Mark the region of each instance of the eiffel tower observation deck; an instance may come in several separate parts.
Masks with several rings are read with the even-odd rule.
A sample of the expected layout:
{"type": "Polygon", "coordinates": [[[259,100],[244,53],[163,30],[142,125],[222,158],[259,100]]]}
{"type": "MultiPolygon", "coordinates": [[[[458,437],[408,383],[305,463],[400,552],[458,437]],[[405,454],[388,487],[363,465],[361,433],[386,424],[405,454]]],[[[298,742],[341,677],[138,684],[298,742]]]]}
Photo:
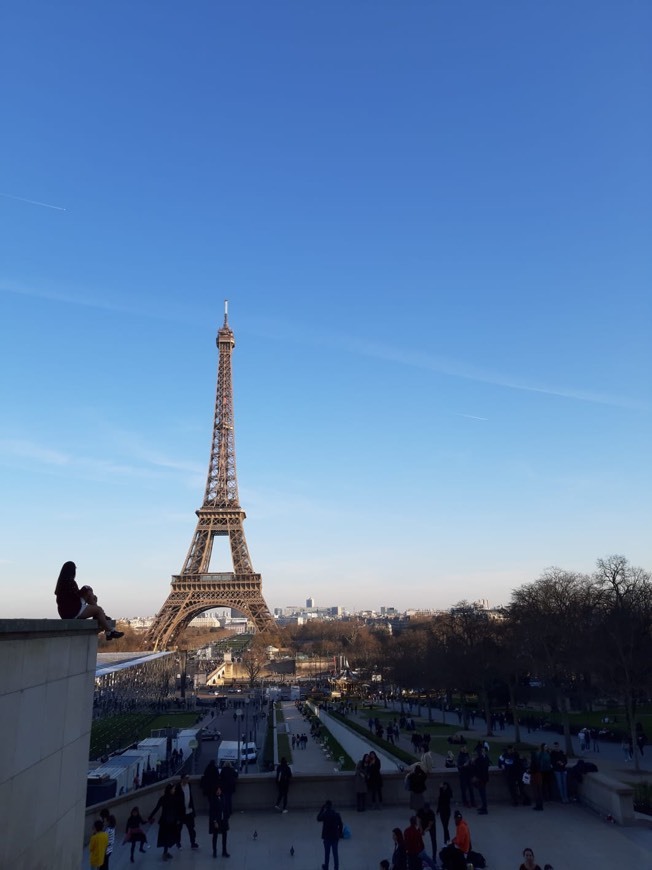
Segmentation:
{"type": "Polygon", "coordinates": [[[244,532],[245,511],[240,507],[237,482],[231,357],[236,342],[228,321],[228,303],[225,302],[224,322],[217,334],[219,357],[213,431],[206,487],[202,506],[196,512],[198,519],[196,529],[181,572],[172,577],[171,590],[145,639],[145,647],[156,650],[173,647],[179,635],[193,618],[208,609],[220,606],[231,607],[248,616],[260,631],[274,623],[262,593],[262,578],[253,568],[244,532]],[[214,538],[226,535],[229,539],[233,572],[209,572],[214,538]]]}

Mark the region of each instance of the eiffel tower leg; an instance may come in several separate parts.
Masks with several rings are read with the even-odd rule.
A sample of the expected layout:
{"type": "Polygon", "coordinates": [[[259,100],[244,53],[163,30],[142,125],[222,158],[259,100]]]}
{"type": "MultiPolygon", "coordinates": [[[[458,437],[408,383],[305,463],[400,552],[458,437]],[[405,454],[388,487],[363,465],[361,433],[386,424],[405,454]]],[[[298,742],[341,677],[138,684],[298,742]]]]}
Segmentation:
{"type": "Polygon", "coordinates": [[[178,637],[194,617],[209,609],[220,607],[229,607],[245,614],[253,623],[258,631],[263,631],[272,627],[274,622],[262,594],[260,587],[260,575],[213,575],[207,574],[191,582],[185,577],[173,577],[172,590],[144,639],[144,647],[157,651],[174,646],[178,637]],[[210,578],[219,578],[212,582],[210,578]]]}

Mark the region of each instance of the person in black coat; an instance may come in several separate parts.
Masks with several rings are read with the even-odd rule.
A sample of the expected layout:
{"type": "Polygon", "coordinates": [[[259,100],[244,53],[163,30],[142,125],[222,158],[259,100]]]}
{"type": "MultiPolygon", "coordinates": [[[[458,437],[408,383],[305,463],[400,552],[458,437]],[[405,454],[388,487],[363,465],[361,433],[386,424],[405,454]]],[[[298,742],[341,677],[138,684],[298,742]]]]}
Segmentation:
{"type": "Polygon", "coordinates": [[[275,808],[285,813],[287,812],[287,804],[289,787],[292,777],[292,771],[285,757],[282,757],[280,762],[276,770],[276,775],[277,797],[275,808]]]}
{"type": "Polygon", "coordinates": [[[227,851],[227,833],[229,829],[229,815],[227,811],[226,799],[219,784],[214,794],[209,797],[209,833],[212,837],[212,843],[213,857],[217,857],[217,838],[220,833],[222,836],[222,855],[225,857],[231,857],[227,851]]]}
{"type": "Polygon", "coordinates": [[[380,760],[374,751],[370,751],[368,759],[367,772],[367,782],[370,795],[371,807],[376,809],[380,809],[382,804],[382,785],[381,764],[380,760]]]}
{"type": "Polygon", "coordinates": [[[393,829],[392,834],[393,834],[394,848],[391,863],[391,870],[407,870],[407,857],[404,842],[403,833],[399,827],[393,829]]]}
{"type": "Polygon", "coordinates": [[[219,772],[219,784],[223,794],[226,806],[227,818],[232,814],[232,800],[236,787],[238,776],[237,772],[227,760],[219,772]]]}
{"type": "Polygon", "coordinates": [[[169,782],[148,819],[151,824],[155,819],[156,813],[161,809],[157,842],[157,847],[163,848],[163,860],[168,860],[172,858],[168,850],[176,844],[181,819],[178,812],[179,803],[174,793],[174,785],[169,782]]]}
{"type": "Polygon", "coordinates": [[[330,854],[332,851],[334,866],[334,870],[339,870],[339,864],[338,847],[339,841],[343,836],[343,824],[340,814],[334,809],[331,801],[327,800],[320,810],[317,816],[317,821],[322,823],[322,832],[321,836],[324,844],[324,862],[322,866],[322,870],[328,870],[330,854]]]}
{"type": "Polygon", "coordinates": [[[214,794],[220,779],[220,775],[214,759],[211,759],[207,765],[200,781],[200,786],[203,794],[208,798],[214,794]]]}
{"type": "Polygon", "coordinates": [[[444,843],[448,844],[450,840],[449,826],[449,822],[451,814],[451,804],[453,797],[452,789],[445,780],[440,786],[436,809],[436,813],[439,814],[442,825],[444,838],[444,843]]]}
{"type": "Polygon", "coordinates": [[[195,809],[191,786],[187,775],[182,775],[175,788],[174,793],[178,802],[178,811],[180,822],[178,829],[177,847],[181,849],[181,834],[185,823],[188,830],[192,849],[197,849],[195,825],[194,819],[195,815],[195,809]]]}
{"type": "Polygon", "coordinates": [[[139,852],[145,852],[144,846],[147,842],[147,837],[143,829],[145,821],[141,816],[138,807],[134,807],[127,819],[126,826],[125,837],[122,843],[131,843],[131,848],[130,861],[134,864],[134,854],[136,844],[140,844],[139,852]]]}
{"type": "Polygon", "coordinates": [[[425,797],[427,775],[420,765],[416,764],[406,778],[408,789],[410,793],[409,807],[413,810],[418,810],[424,805],[425,797]]]}

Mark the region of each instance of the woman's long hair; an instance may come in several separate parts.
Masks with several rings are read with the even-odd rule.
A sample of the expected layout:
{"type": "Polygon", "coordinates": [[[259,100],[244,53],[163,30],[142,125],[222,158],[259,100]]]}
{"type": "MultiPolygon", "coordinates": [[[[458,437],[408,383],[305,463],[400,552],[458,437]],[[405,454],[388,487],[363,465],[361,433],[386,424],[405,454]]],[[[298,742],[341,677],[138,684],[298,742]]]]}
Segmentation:
{"type": "Polygon", "coordinates": [[[55,595],[59,594],[71,581],[74,581],[76,574],[76,567],[75,563],[71,561],[67,561],[62,566],[55,590],[55,595]]]}

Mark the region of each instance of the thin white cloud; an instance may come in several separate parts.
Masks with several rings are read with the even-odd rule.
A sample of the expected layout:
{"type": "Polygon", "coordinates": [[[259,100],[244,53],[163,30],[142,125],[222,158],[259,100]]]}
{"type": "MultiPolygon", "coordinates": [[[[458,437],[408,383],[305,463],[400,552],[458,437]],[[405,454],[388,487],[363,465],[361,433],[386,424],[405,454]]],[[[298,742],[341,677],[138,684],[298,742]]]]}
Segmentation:
{"type": "Polygon", "coordinates": [[[0,191],[0,197],[1,197],[29,204],[60,211],[66,211],[66,208],[40,201],[38,201],[27,198],[6,193],[0,191]]]}
{"type": "Polygon", "coordinates": [[[132,458],[139,460],[151,466],[193,475],[206,475],[206,466],[199,463],[185,460],[178,460],[152,448],[149,442],[145,441],[142,437],[135,433],[106,423],[103,430],[109,435],[113,445],[118,447],[132,458]]]}
{"type": "Polygon", "coordinates": [[[17,458],[32,460],[47,465],[63,466],[70,464],[70,457],[62,452],[50,449],[26,440],[14,439],[0,439],[0,456],[4,455],[17,458]]]}
{"type": "Polygon", "coordinates": [[[54,472],[65,467],[67,473],[76,473],[81,477],[104,478],[111,477],[153,479],[161,476],[162,470],[169,470],[196,474],[196,467],[184,462],[179,462],[159,456],[151,456],[145,459],[145,465],[136,465],[130,462],[101,459],[53,450],[28,440],[20,439],[0,439],[0,464],[13,464],[17,460],[26,460],[54,472]]]}
{"type": "MultiPolygon", "coordinates": [[[[527,382],[509,374],[493,372],[462,361],[444,358],[421,351],[416,351],[376,343],[343,334],[339,335],[330,332],[326,335],[312,333],[306,328],[292,328],[287,322],[276,324],[272,330],[273,320],[268,320],[255,326],[250,325],[250,331],[276,341],[292,341],[297,344],[331,346],[337,342],[349,352],[358,355],[435,372],[453,377],[515,390],[553,396],[572,400],[624,408],[632,410],[647,410],[648,403],[606,393],[527,382]]],[[[103,293],[101,297],[90,295],[75,295],[56,289],[23,287],[4,279],[0,284],[0,292],[36,298],[165,321],[195,323],[197,318],[182,310],[173,312],[163,310],[161,306],[139,308],[129,303],[110,299],[103,293]]]]}
{"type": "Polygon", "coordinates": [[[184,310],[166,311],[159,304],[152,306],[145,304],[141,307],[130,302],[114,298],[104,291],[91,290],[84,288],[75,293],[54,286],[48,287],[37,287],[25,286],[8,279],[0,279],[0,292],[28,298],[42,299],[47,301],[122,314],[159,321],[179,323],[195,323],[198,319],[184,310]]]}
{"type": "Polygon", "coordinates": [[[468,419],[479,421],[488,421],[489,418],[457,412],[455,412],[455,415],[468,419]]]}
{"type": "Polygon", "coordinates": [[[562,398],[636,410],[647,410],[649,404],[628,398],[600,392],[529,382],[509,374],[494,372],[463,361],[442,357],[423,351],[408,349],[395,345],[382,344],[342,333],[329,332],[323,334],[312,331],[304,325],[299,326],[271,318],[249,327],[251,331],[272,341],[292,342],[302,345],[332,347],[336,343],[348,353],[430,371],[453,377],[515,390],[554,396],[562,398]]]}
{"type": "Polygon", "coordinates": [[[438,357],[424,352],[407,350],[380,345],[376,343],[343,337],[342,341],[350,351],[358,354],[440,373],[455,377],[493,385],[515,390],[538,393],[570,399],[632,409],[646,408],[644,404],[631,399],[604,393],[530,383],[518,379],[511,376],[484,370],[464,362],[438,357]]]}

